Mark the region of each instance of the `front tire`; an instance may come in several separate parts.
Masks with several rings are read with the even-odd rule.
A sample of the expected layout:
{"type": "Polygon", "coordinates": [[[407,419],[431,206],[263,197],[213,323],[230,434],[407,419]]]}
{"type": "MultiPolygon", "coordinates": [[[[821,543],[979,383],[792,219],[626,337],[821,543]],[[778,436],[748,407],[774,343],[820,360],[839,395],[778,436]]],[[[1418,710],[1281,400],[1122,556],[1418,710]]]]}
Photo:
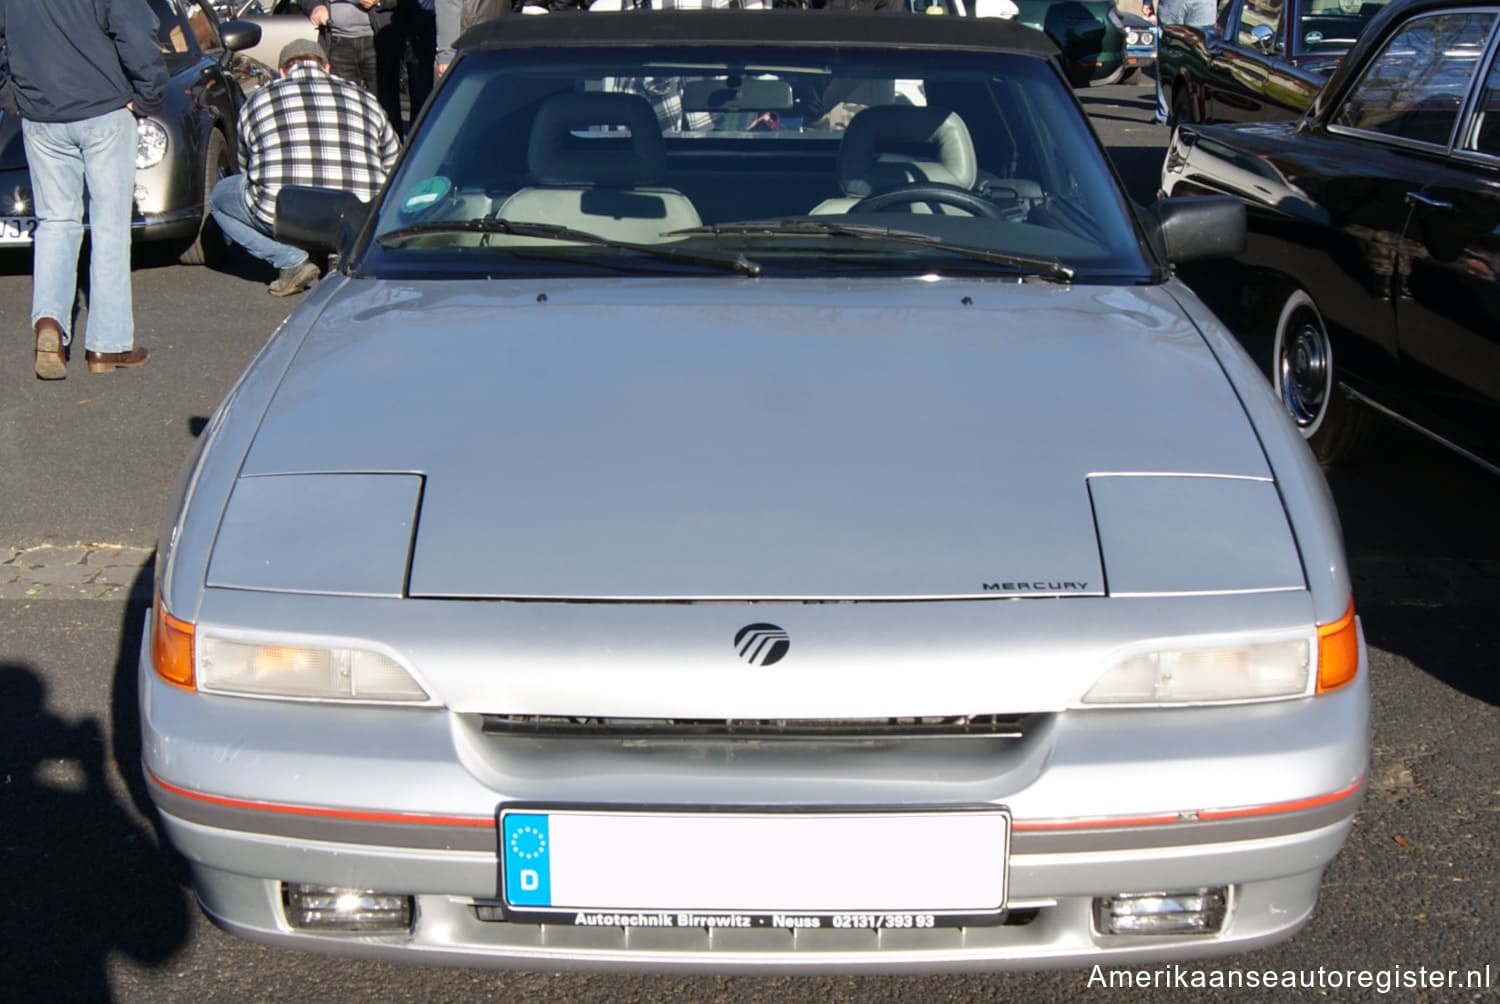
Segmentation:
{"type": "Polygon", "coordinates": [[[1171,110],[1172,126],[1196,123],[1198,119],[1191,89],[1187,83],[1179,83],[1173,90],[1172,95],[1171,110]]]}
{"type": "Polygon", "coordinates": [[[229,149],[223,134],[217,129],[212,129],[209,134],[204,157],[204,168],[202,214],[198,231],[192,243],[179,254],[179,262],[186,265],[200,265],[215,266],[222,261],[225,251],[224,239],[209,210],[209,202],[214,187],[219,180],[233,172],[229,149]]]}
{"type": "Polygon", "coordinates": [[[1333,346],[1316,305],[1305,291],[1297,288],[1286,299],[1276,323],[1270,375],[1277,396],[1322,464],[1332,466],[1352,462],[1366,453],[1373,437],[1375,417],[1368,408],[1346,395],[1337,384],[1333,346]]]}

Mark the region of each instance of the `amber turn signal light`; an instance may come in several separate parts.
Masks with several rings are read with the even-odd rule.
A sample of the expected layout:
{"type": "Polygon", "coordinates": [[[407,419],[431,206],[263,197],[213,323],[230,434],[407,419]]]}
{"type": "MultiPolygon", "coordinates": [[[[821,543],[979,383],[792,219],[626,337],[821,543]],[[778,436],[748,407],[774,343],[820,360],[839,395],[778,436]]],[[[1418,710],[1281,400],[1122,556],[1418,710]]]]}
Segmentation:
{"type": "Polygon", "coordinates": [[[190,690],[195,689],[194,656],[194,625],[173,616],[166,608],[158,594],[153,611],[152,644],[151,648],[152,660],[156,673],[167,682],[179,687],[190,690]]]}
{"type": "Polygon", "coordinates": [[[1337,621],[1318,627],[1318,650],[1317,693],[1324,693],[1338,688],[1352,681],[1357,676],[1359,657],[1359,639],[1352,596],[1345,612],[1337,621]]]}

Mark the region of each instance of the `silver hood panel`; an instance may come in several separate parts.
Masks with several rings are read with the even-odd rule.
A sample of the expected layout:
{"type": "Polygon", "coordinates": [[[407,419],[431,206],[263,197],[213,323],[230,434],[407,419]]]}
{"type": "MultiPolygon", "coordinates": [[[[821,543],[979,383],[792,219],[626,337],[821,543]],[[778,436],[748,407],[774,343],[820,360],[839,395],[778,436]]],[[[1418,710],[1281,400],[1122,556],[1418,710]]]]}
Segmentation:
{"type": "Polygon", "coordinates": [[[915,281],[832,308],[830,283],[703,281],[675,284],[670,297],[636,279],[628,283],[545,284],[519,295],[487,283],[350,286],[317,321],[277,392],[243,467],[242,475],[392,472],[424,478],[407,593],[413,597],[687,598],[941,598],[1004,594],[1101,595],[1106,588],[1088,478],[1099,473],[1169,473],[1270,479],[1264,454],[1216,359],[1173,301],[1158,290],[915,281]]]}

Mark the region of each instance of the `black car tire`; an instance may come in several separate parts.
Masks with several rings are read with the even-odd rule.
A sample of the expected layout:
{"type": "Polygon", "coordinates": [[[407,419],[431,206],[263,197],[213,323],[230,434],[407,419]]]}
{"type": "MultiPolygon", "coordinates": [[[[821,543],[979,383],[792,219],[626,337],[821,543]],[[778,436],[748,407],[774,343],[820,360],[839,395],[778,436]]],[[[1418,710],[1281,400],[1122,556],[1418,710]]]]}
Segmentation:
{"type": "Polygon", "coordinates": [[[209,211],[209,201],[214,187],[221,178],[231,174],[234,170],[227,143],[222,132],[214,128],[209,134],[203,161],[203,197],[202,214],[198,231],[193,241],[179,254],[179,262],[186,265],[217,265],[223,258],[225,251],[224,237],[209,211]]]}
{"type": "Polygon", "coordinates": [[[1173,126],[1185,124],[1192,124],[1197,122],[1197,115],[1191,89],[1186,83],[1179,83],[1173,88],[1171,107],[1171,122],[1173,126]]]}
{"type": "Polygon", "coordinates": [[[1335,375],[1333,346],[1317,307],[1309,295],[1300,288],[1290,292],[1277,318],[1270,376],[1276,394],[1321,463],[1330,467],[1355,461],[1367,453],[1376,429],[1376,417],[1371,410],[1342,391],[1335,375]]]}

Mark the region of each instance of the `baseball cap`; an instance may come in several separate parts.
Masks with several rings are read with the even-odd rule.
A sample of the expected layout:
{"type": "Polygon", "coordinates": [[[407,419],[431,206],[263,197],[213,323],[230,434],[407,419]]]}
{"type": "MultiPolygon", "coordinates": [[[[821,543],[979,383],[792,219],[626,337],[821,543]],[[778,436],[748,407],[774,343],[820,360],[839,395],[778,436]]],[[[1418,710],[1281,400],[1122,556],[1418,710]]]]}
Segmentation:
{"type": "Polygon", "coordinates": [[[278,63],[278,68],[284,68],[291,62],[300,58],[315,58],[323,62],[327,63],[327,56],[322,47],[315,41],[309,39],[299,38],[288,42],[280,51],[278,63]]]}

